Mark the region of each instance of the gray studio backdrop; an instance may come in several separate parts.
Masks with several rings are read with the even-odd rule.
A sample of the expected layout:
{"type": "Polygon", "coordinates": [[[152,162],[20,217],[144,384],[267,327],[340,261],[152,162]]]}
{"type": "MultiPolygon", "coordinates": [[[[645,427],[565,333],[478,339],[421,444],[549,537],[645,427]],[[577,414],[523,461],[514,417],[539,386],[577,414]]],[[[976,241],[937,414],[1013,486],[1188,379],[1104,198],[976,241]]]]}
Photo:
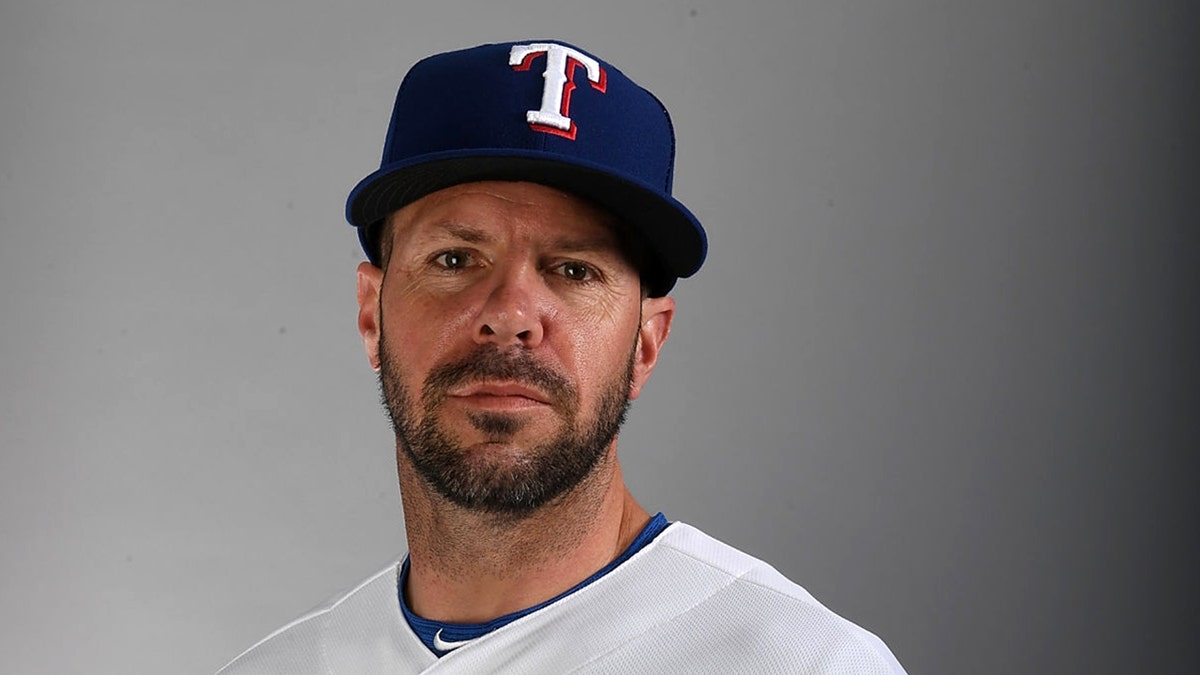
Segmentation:
{"type": "Polygon", "coordinates": [[[708,225],[712,254],[700,275],[677,286],[678,320],[657,372],[621,439],[627,478],[646,507],[694,524],[774,564],[839,612],[882,636],[912,673],[1193,672],[1199,551],[1196,482],[1197,284],[1197,13],[1190,2],[717,2],[713,0],[400,2],[52,0],[0,5],[0,672],[9,673],[209,673],[263,635],[404,551],[390,433],[356,332],[353,271],[362,254],[342,212],[348,188],[376,166],[395,87],[409,65],[428,53],[496,40],[559,37],[600,54],[660,95],[675,115],[679,140],[676,192],[708,225]]]}

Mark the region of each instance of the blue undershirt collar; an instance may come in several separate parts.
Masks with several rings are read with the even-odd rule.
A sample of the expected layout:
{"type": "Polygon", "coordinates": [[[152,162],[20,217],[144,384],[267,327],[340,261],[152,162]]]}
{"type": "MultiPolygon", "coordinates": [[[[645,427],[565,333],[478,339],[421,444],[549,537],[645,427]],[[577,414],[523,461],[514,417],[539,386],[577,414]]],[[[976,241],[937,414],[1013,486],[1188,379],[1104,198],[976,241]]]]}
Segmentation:
{"type": "Polygon", "coordinates": [[[613,570],[656,538],[670,524],[661,512],[655,515],[623,553],[598,571],[575,586],[559,595],[535,606],[514,612],[483,623],[460,624],[429,620],[415,615],[408,606],[403,592],[409,568],[409,560],[407,555],[402,564],[397,588],[401,610],[408,624],[421,640],[438,658],[466,643],[547,606],[587,586],[613,570]]]}

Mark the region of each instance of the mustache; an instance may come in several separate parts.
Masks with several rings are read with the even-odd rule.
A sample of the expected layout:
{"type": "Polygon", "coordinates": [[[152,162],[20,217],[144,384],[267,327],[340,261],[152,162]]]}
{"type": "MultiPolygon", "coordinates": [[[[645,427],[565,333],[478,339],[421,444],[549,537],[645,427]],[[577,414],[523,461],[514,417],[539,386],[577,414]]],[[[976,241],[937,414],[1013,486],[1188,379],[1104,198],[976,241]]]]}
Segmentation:
{"type": "Polygon", "coordinates": [[[539,361],[528,351],[518,348],[503,351],[493,345],[482,345],[462,359],[435,367],[426,378],[422,397],[425,405],[431,407],[442,401],[451,388],[463,384],[493,380],[511,382],[535,388],[546,394],[556,407],[574,409],[577,399],[577,391],[569,379],[553,368],[539,361]]]}

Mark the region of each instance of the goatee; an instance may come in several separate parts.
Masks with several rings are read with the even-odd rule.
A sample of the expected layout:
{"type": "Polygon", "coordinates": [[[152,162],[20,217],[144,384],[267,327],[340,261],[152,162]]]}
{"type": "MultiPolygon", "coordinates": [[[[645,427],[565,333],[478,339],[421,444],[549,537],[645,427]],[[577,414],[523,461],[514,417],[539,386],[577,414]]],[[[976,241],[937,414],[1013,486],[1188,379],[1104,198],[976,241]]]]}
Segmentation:
{"type": "MultiPolygon", "coordinates": [[[[519,347],[501,351],[496,345],[482,345],[462,359],[436,367],[425,379],[418,406],[403,383],[402,366],[393,359],[385,337],[381,332],[379,377],[382,397],[400,447],[424,482],[452,504],[497,515],[522,517],[565,494],[581,483],[598,466],[627,416],[633,369],[633,350],[623,372],[616,373],[603,387],[592,419],[580,419],[580,393],[567,377],[535,359],[531,352],[519,347]],[[521,449],[519,457],[471,452],[437,418],[448,391],[458,385],[488,380],[513,382],[536,388],[548,396],[552,409],[562,422],[558,433],[521,449]]],[[[528,421],[522,415],[499,412],[471,412],[467,421],[491,443],[509,443],[528,421]]]]}

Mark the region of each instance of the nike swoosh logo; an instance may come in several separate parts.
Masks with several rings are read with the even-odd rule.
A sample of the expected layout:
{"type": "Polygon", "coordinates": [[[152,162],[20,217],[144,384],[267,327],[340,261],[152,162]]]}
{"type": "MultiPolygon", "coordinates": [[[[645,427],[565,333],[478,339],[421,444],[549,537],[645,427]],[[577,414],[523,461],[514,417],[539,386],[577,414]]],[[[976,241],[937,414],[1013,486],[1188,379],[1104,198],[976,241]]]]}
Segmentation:
{"type": "Polygon", "coordinates": [[[435,634],[433,642],[436,649],[444,652],[453,650],[463,646],[473,641],[474,640],[451,641],[443,640],[441,636],[442,632],[440,628],[436,634],[435,634]]]}

